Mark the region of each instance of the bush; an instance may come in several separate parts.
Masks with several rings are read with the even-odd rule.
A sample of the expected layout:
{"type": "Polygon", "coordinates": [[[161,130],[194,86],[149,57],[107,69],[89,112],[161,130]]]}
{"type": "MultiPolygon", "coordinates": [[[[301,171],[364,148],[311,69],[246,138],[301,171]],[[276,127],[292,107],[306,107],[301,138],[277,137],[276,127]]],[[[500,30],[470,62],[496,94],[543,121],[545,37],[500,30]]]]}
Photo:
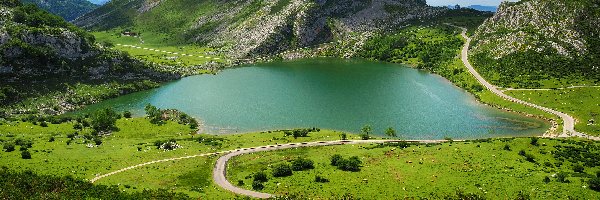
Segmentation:
{"type": "Polygon", "coordinates": [[[257,172],[257,173],[253,175],[253,177],[254,181],[265,182],[269,181],[268,180],[267,175],[263,172],[257,172]]]}
{"type": "Polygon", "coordinates": [[[304,170],[313,169],[314,167],[314,162],[311,160],[302,158],[298,158],[292,161],[292,170],[296,171],[300,171],[304,170]]]}
{"type": "Polygon", "coordinates": [[[566,178],[568,178],[568,174],[564,172],[559,172],[556,177],[557,177],[557,181],[563,183],[567,183],[571,182],[566,178]]]}
{"type": "Polygon", "coordinates": [[[293,174],[292,169],[290,165],[286,163],[282,163],[282,164],[275,165],[273,168],[273,176],[276,177],[283,177],[290,176],[293,174]]]}
{"type": "Polygon", "coordinates": [[[511,151],[511,149],[510,145],[506,144],[505,145],[503,149],[507,151],[511,151]]]}
{"type": "Polygon", "coordinates": [[[22,159],[31,159],[31,155],[29,151],[27,150],[21,152],[22,159]]]}
{"type": "Polygon", "coordinates": [[[360,134],[361,139],[364,140],[369,140],[370,138],[371,137],[367,134],[360,134]]]}
{"type": "Polygon", "coordinates": [[[350,157],[348,160],[344,159],[339,163],[338,168],[345,171],[351,171],[355,172],[360,171],[360,167],[362,163],[358,157],[356,156],[352,156],[354,157],[350,157]]]}
{"type": "Polygon", "coordinates": [[[97,137],[93,139],[93,140],[96,146],[97,145],[101,145],[102,144],[102,140],[99,138],[97,137]]]}
{"type": "Polygon", "coordinates": [[[112,131],[117,130],[116,123],[117,119],[119,119],[120,115],[118,114],[113,110],[109,108],[105,109],[102,109],[95,112],[91,117],[91,125],[92,127],[97,133],[108,132],[112,131]]]}
{"type": "Polygon", "coordinates": [[[242,180],[238,180],[237,185],[238,186],[243,186],[244,185],[244,181],[242,180]]]}
{"type": "Polygon", "coordinates": [[[161,110],[156,107],[151,105],[152,104],[147,104],[145,108],[146,115],[147,115],[150,120],[151,123],[154,124],[161,124],[163,123],[162,118],[162,110],[161,110]]]}
{"type": "Polygon", "coordinates": [[[543,180],[544,183],[550,183],[551,181],[551,179],[547,176],[545,176],[543,180]]]}
{"type": "Polygon", "coordinates": [[[341,140],[347,140],[347,134],[343,132],[341,134],[341,140]]]}
{"type": "Polygon", "coordinates": [[[253,191],[254,190],[260,190],[264,189],[264,186],[262,182],[258,181],[254,181],[252,184],[253,191]]]}
{"type": "Polygon", "coordinates": [[[15,140],[15,145],[19,145],[19,146],[27,148],[31,148],[33,144],[33,141],[29,140],[21,139],[20,138],[15,140]]]}
{"type": "Polygon", "coordinates": [[[316,176],[315,177],[315,182],[321,183],[325,183],[329,182],[329,180],[325,178],[318,175],[316,176]]]}
{"type": "Polygon", "coordinates": [[[330,159],[331,161],[331,165],[334,166],[338,166],[339,161],[343,159],[343,157],[341,155],[337,154],[333,155],[330,159]]]}
{"type": "Polygon", "coordinates": [[[576,164],[573,166],[573,170],[574,172],[583,173],[585,169],[581,164],[576,164]]]}
{"type": "Polygon", "coordinates": [[[3,149],[7,152],[11,152],[15,150],[15,145],[12,143],[6,143],[3,145],[3,149]]]}
{"type": "Polygon", "coordinates": [[[123,117],[126,118],[131,118],[132,117],[132,113],[130,111],[126,111],[123,113],[123,117]]]}
{"type": "Polygon", "coordinates": [[[530,143],[531,145],[538,146],[538,138],[536,137],[532,137],[530,143]]]}
{"type": "Polygon", "coordinates": [[[53,136],[51,136],[48,141],[49,142],[54,142],[55,141],[55,137],[53,136]]]}
{"type": "Polygon", "coordinates": [[[589,185],[588,187],[593,190],[600,192],[600,177],[596,177],[594,178],[590,178],[592,179],[588,180],[588,185],[589,185]]]}
{"type": "Polygon", "coordinates": [[[39,125],[42,127],[48,127],[48,124],[44,121],[42,121],[42,123],[41,121],[39,125]]]}

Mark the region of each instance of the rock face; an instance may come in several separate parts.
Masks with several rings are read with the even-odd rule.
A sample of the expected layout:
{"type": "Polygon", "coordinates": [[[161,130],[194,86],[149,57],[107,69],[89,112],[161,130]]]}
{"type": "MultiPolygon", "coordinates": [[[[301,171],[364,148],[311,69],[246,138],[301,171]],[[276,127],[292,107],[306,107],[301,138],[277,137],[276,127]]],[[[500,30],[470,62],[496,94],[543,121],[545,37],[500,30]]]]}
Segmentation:
{"type": "Polygon", "coordinates": [[[555,0],[551,1],[543,0],[524,0],[515,3],[507,2],[502,3],[494,16],[488,19],[479,27],[474,36],[470,55],[472,61],[484,76],[496,84],[505,87],[542,87],[551,80],[560,80],[569,84],[580,84],[569,81],[577,79],[600,83],[600,39],[600,1],[594,0],[555,0]]]}
{"type": "Polygon", "coordinates": [[[280,52],[293,48],[309,46],[321,43],[350,34],[369,32],[400,26],[408,21],[433,17],[446,10],[445,9],[429,7],[424,0],[372,0],[368,1],[356,0],[249,0],[227,1],[219,0],[197,1],[125,0],[114,0],[103,7],[78,19],[74,23],[79,26],[89,29],[106,30],[116,28],[129,28],[142,31],[147,30],[184,38],[186,42],[194,42],[216,47],[228,55],[234,57],[241,58],[256,54],[268,54],[280,52]],[[178,31],[168,30],[151,30],[159,17],[185,9],[182,5],[187,3],[187,7],[192,7],[191,12],[174,20],[186,26],[180,27],[178,31]],[[107,26],[108,21],[120,21],[107,26]]]}
{"type": "Polygon", "coordinates": [[[154,71],[151,66],[122,54],[118,52],[107,50],[96,43],[93,36],[53,15],[39,9],[20,9],[24,7],[9,7],[0,5],[0,55],[0,77],[4,77],[0,82],[32,78],[48,78],[56,75],[65,76],[76,76],[82,79],[102,79],[108,77],[118,77],[118,79],[144,79],[159,80],[177,78],[176,75],[154,71]],[[34,17],[51,20],[45,21],[34,17]]]}
{"type": "Polygon", "coordinates": [[[586,9],[583,4],[578,4],[567,1],[550,1],[532,0],[516,4],[508,3],[504,3],[500,6],[496,15],[486,21],[478,30],[474,39],[480,42],[473,49],[474,52],[485,50],[492,54],[494,58],[501,58],[510,54],[528,50],[533,50],[539,52],[549,49],[555,50],[558,54],[569,57],[580,56],[586,53],[589,45],[586,41],[581,32],[577,30],[576,24],[586,9]]]}

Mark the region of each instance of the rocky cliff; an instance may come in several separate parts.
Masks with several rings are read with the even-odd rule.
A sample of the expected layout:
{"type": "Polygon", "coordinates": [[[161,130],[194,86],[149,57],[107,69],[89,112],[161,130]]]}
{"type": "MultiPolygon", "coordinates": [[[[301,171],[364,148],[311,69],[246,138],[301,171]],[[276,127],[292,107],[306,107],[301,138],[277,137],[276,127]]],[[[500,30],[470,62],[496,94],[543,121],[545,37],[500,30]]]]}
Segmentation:
{"type": "Polygon", "coordinates": [[[472,51],[473,59],[487,77],[492,78],[498,85],[523,87],[542,86],[539,82],[544,79],[571,79],[576,76],[597,81],[600,72],[598,62],[600,51],[599,45],[600,31],[600,24],[597,20],[600,16],[600,2],[593,0],[556,0],[552,1],[538,0],[527,0],[516,3],[503,3],[495,15],[484,22],[475,33],[472,51]]]}

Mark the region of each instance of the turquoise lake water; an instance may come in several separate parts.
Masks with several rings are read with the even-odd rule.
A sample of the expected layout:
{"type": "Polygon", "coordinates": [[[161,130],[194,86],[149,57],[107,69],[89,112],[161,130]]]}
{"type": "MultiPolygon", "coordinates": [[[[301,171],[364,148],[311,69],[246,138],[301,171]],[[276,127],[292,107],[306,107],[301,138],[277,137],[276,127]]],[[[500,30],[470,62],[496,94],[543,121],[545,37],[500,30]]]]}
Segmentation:
{"type": "Polygon", "coordinates": [[[404,139],[440,139],[446,137],[466,139],[492,137],[541,135],[551,125],[541,120],[506,112],[477,103],[472,95],[454,86],[444,78],[425,72],[398,65],[358,60],[320,59],[309,59],[292,61],[261,64],[225,70],[216,75],[204,75],[188,77],[165,85],[156,89],[123,96],[86,107],[81,111],[86,112],[105,107],[112,107],[120,111],[128,110],[137,115],[143,115],[143,107],[149,103],[162,108],[175,108],[194,116],[204,124],[204,131],[210,133],[236,133],[293,128],[314,127],[352,132],[358,132],[363,125],[370,124],[380,136],[387,127],[394,127],[404,139]]]}

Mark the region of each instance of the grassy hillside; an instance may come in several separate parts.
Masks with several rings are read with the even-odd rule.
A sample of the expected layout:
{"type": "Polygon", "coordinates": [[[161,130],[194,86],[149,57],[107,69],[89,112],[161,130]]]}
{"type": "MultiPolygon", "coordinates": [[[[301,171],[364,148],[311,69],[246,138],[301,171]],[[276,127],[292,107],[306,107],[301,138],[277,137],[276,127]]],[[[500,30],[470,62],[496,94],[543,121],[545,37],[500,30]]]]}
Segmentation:
{"type": "Polygon", "coordinates": [[[11,3],[0,4],[3,13],[0,17],[0,79],[0,117],[5,118],[13,115],[24,114],[59,114],[77,107],[118,95],[155,87],[161,82],[175,79],[180,76],[157,65],[152,65],[132,58],[125,53],[108,49],[96,41],[94,36],[65,21],[61,18],[38,8],[33,4],[21,5],[17,0],[11,3]]]}
{"type": "Polygon", "coordinates": [[[599,37],[600,29],[597,20],[600,16],[600,5],[598,1],[588,0],[561,0],[555,1],[529,0],[516,3],[503,3],[496,14],[485,22],[477,31],[475,35],[471,52],[471,60],[485,78],[497,85],[504,87],[523,88],[531,88],[544,87],[549,88],[585,84],[600,84],[600,69],[597,62],[600,58],[600,41],[599,37]]]}
{"type": "Polygon", "coordinates": [[[76,25],[95,31],[108,32],[122,32],[127,29],[140,34],[146,43],[153,45],[159,44],[173,46],[194,44],[215,49],[215,52],[234,58],[251,57],[262,54],[278,53],[293,48],[309,46],[333,40],[336,36],[367,32],[402,25],[411,20],[436,16],[445,9],[429,7],[422,1],[418,0],[395,1],[387,0],[361,1],[351,0],[316,1],[280,0],[204,1],[114,0],[75,21],[76,25]]]}
{"type": "Polygon", "coordinates": [[[22,0],[23,3],[29,3],[34,4],[43,9],[51,13],[55,14],[64,18],[65,20],[70,21],[74,20],[78,17],[83,15],[95,9],[99,6],[90,2],[86,0],[22,0]]]}

